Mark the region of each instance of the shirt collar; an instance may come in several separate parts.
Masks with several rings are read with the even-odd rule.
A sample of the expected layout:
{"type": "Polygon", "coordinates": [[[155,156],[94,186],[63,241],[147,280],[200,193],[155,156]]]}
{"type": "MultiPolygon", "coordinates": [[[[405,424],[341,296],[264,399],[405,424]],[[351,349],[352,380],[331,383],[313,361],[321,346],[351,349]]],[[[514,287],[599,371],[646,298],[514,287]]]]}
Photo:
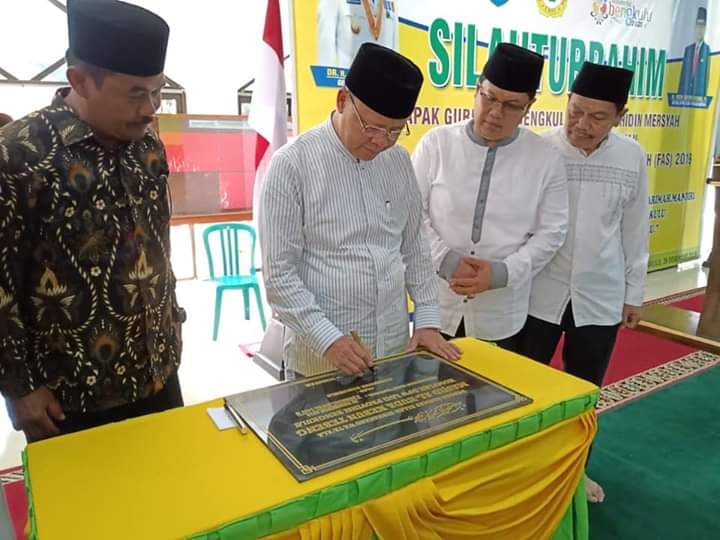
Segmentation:
{"type": "MultiPolygon", "coordinates": [[[[474,131],[474,122],[471,118],[466,124],[466,132],[469,137],[474,143],[487,148],[489,145],[487,140],[477,135],[474,131]]],[[[508,145],[515,141],[518,137],[520,132],[520,128],[515,128],[513,132],[509,137],[496,141],[495,147],[499,147],[508,145]]]]}
{"type": "Polygon", "coordinates": [[[70,146],[94,137],[94,133],[91,127],[87,123],[80,119],[76,112],[64,101],[70,91],[69,86],[58,90],[55,95],[50,106],[45,110],[49,120],[58,131],[62,143],[66,146],[70,146]]]}

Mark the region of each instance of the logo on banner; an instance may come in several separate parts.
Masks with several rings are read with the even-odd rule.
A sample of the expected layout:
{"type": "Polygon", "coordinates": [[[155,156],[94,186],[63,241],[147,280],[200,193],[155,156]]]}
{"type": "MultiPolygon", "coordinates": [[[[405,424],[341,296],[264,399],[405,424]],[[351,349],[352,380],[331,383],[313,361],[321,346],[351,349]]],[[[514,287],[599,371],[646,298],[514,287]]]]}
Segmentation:
{"type": "Polygon", "coordinates": [[[617,24],[623,24],[628,27],[643,28],[649,24],[652,20],[653,11],[648,7],[641,7],[635,2],[631,0],[592,0],[592,6],[590,14],[598,25],[602,24],[608,19],[617,24]]]}
{"type": "Polygon", "coordinates": [[[563,16],[564,13],[567,7],[568,0],[536,0],[539,11],[543,16],[555,18],[563,16]]]}
{"type": "Polygon", "coordinates": [[[593,0],[592,5],[591,15],[595,20],[596,24],[602,24],[608,17],[608,12],[609,0],[603,0],[597,1],[593,0]]]}

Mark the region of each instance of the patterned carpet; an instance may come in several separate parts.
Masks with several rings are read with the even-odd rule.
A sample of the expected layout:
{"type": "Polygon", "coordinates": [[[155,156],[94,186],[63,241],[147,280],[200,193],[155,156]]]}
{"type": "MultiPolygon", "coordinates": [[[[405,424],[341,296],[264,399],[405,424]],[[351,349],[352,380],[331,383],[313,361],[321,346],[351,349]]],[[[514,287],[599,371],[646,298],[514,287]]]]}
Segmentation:
{"type": "Polygon", "coordinates": [[[644,396],[651,392],[655,391],[711,368],[720,365],[720,357],[710,353],[697,351],[688,355],[605,386],[601,389],[601,395],[597,405],[598,413],[604,412],[620,405],[626,404],[644,396]]]}
{"type": "MultiPolygon", "coordinates": [[[[622,356],[626,355],[629,349],[638,348],[629,346],[627,340],[641,340],[643,345],[649,345],[649,349],[656,357],[657,365],[622,378],[612,380],[608,377],[602,390],[598,405],[598,412],[602,413],[645,396],[650,393],[663,388],[711,368],[720,365],[720,356],[675,344],[665,340],[633,331],[625,331],[620,337],[612,363],[624,362],[622,356]],[[683,350],[688,350],[674,360],[660,361],[667,356],[683,350]],[[657,346],[651,346],[653,341],[657,342],[657,346]]],[[[648,302],[648,304],[662,303],[699,312],[703,310],[704,288],[702,288],[648,302]]]]}

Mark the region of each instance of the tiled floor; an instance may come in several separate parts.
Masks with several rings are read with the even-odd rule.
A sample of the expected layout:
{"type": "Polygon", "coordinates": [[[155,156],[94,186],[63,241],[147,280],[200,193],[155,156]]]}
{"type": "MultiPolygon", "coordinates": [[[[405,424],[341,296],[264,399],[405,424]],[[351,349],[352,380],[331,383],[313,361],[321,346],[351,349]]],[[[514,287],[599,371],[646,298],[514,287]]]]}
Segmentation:
{"type": "Polygon", "coordinates": [[[647,276],[645,286],[645,300],[647,301],[669,296],[676,293],[691,290],[697,288],[705,287],[707,282],[707,270],[701,267],[700,261],[687,263],[677,268],[651,273],[647,276]]]}
{"type": "MultiPolygon", "coordinates": [[[[241,293],[228,292],[224,301],[219,337],[216,342],[211,339],[214,298],[214,289],[210,283],[200,280],[183,280],[178,283],[178,299],[188,312],[188,319],[184,327],[184,349],[180,377],[186,404],[198,403],[214,398],[275,383],[276,381],[253,363],[240,349],[238,345],[257,344],[262,338],[262,329],[257,314],[257,308],[253,302],[250,321],[244,321],[241,293]]],[[[706,275],[697,262],[680,268],[657,272],[648,276],[646,298],[650,300],[705,285],[706,275]]],[[[25,443],[24,436],[13,429],[4,411],[0,416],[0,469],[21,463],[20,453],[25,443]]],[[[270,314],[266,305],[266,317],[270,314]]]]}

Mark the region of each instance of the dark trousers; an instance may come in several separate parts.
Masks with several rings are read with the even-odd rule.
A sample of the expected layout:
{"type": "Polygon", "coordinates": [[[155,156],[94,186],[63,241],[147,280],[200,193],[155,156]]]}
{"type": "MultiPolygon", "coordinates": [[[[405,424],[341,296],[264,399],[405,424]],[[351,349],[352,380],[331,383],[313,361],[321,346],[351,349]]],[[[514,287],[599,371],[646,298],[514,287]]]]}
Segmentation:
{"type": "Polygon", "coordinates": [[[162,390],[147,398],[125,405],[105,410],[82,413],[65,412],[66,420],[61,422],[55,421],[62,434],[66,434],[88,429],[99,426],[145,415],[164,411],[169,409],[183,406],[183,400],[177,373],[176,371],[167,381],[162,390]]]}
{"type": "Polygon", "coordinates": [[[570,303],[568,304],[559,326],[530,316],[519,336],[519,353],[545,364],[550,363],[562,335],[564,332],[564,342],[562,356],[566,372],[601,387],[616,341],[619,325],[610,326],[592,325],[576,327],[570,303]]]}
{"type": "MultiPolygon", "coordinates": [[[[504,339],[499,340],[492,342],[500,347],[511,352],[519,352],[520,346],[520,338],[522,333],[519,333],[504,339]]],[[[464,323],[464,318],[463,318],[454,336],[445,333],[441,333],[444,338],[448,340],[456,338],[466,337],[466,333],[464,323]]]]}
{"type": "MultiPolygon", "coordinates": [[[[568,304],[559,325],[551,323],[529,316],[523,329],[520,334],[520,354],[546,364],[550,363],[562,335],[564,332],[564,342],[562,354],[564,366],[566,372],[601,387],[616,341],[619,325],[610,326],[592,325],[577,327],[574,320],[571,304],[568,304]]],[[[592,445],[587,458],[589,462],[592,445]]]]}

